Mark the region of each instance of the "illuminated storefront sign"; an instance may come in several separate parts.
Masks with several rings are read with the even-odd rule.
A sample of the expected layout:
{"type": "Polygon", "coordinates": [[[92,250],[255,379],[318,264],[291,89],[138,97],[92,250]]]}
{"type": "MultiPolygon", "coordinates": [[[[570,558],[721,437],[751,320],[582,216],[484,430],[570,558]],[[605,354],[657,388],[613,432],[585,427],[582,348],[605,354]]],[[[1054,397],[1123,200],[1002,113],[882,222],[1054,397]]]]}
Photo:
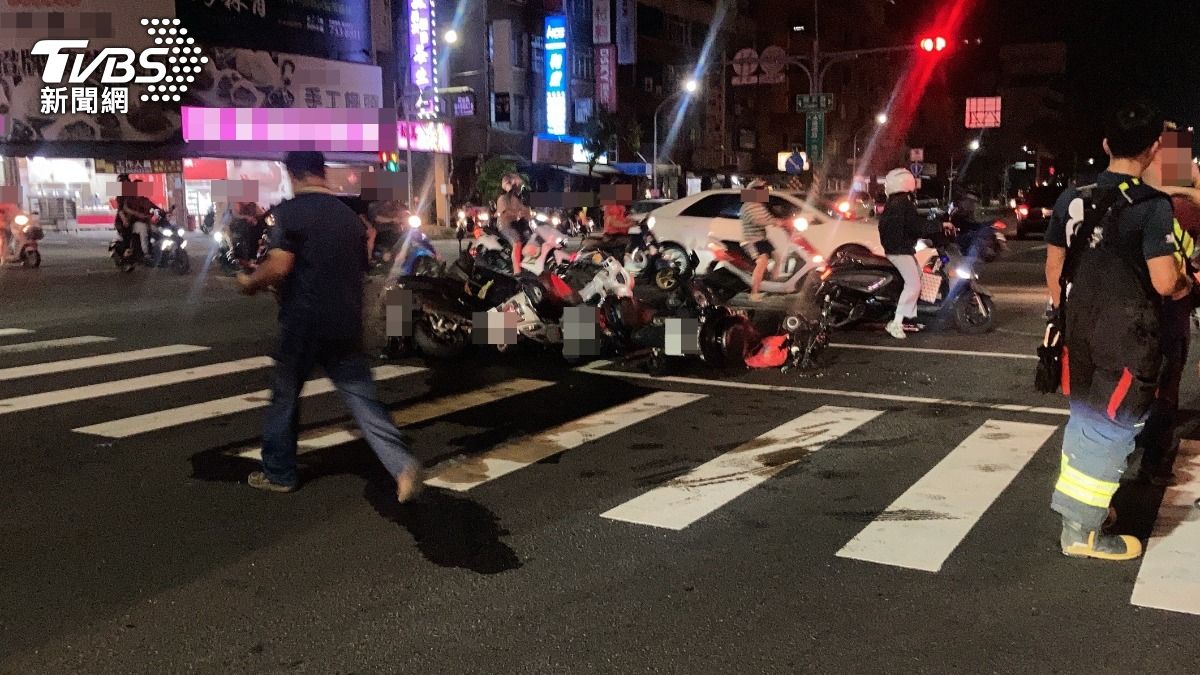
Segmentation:
{"type": "Polygon", "coordinates": [[[556,14],[545,16],[544,48],[546,87],[546,105],[547,133],[554,135],[565,135],[568,131],[567,92],[568,62],[566,15],[556,14]]]}
{"type": "Polygon", "coordinates": [[[410,82],[420,95],[417,105],[417,116],[437,116],[437,99],[432,90],[437,86],[435,71],[437,59],[436,46],[436,21],[434,0],[409,0],[409,62],[410,82]]]}

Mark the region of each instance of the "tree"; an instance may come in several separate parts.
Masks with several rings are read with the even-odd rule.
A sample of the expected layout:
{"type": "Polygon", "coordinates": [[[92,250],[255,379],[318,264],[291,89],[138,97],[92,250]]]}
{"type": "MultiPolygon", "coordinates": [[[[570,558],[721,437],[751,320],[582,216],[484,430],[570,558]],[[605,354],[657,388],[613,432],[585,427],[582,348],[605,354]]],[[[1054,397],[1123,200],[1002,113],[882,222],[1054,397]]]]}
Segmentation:
{"type": "Polygon", "coordinates": [[[614,114],[605,110],[598,110],[588,122],[584,129],[583,136],[583,147],[587,160],[590,177],[593,173],[594,167],[599,157],[610,150],[617,141],[620,129],[618,120],[614,114]]]}
{"type": "MultiPolygon", "coordinates": [[[[517,165],[513,160],[497,157],[493,157],[484,162],[480,170],[477,182],[477,188],[485,203],[491,203],[502,193],[502,180],[505,175],[511,173],[517,173],[517,165]]],[[[522,174],[522,179],[528,184],[529,178],[522,174]]]]}
{"type": "Polygon", "coordinates": [[[626,127],[623,140],[630,146],[635,155],[640,154],[643,140],[643,131],[640,123],[633,121],[626,127]]]}

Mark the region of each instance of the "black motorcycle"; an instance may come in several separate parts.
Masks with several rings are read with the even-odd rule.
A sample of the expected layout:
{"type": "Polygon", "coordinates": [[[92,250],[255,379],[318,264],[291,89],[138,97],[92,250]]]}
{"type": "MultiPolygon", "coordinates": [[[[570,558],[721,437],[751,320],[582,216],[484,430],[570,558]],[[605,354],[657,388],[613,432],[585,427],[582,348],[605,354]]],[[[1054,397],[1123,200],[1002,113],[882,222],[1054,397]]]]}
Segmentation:
{"type": "MultiPolygon", "coordinates": [[[[829,302],[831,327],[840,328],[861,322],[887,322],[893,318],[905,282],[899,272],[886,258],[869,255],[839,255],[821,274],[820,294],[829,302]]],[[[994,327],[995,309],[992,293],[979,283],[974,261],[961,255],[956,245],[943,243],[921,270],[922,290],[917,309],[919,314],[951,318],[959,331],[968,334],[983,334],[994,327]]]]}
{"type": "Polygon", "coordinates": [[[131,272],[140,264],[160,268],[169,268],[181,275],[190,272],[190,261],[186,249],[188,243],[184,236],[185,232],[182,228],[176,228],[169,218],[169,212],[165,212],[160,209],[154,209],[152,213],[156,226],[151,228],[148,236],[150,252],[142,252],[140,237],[132,233],[125,237],[118,236],[109,246],[110,255],[118,269],[125,273],[131,272]]]}

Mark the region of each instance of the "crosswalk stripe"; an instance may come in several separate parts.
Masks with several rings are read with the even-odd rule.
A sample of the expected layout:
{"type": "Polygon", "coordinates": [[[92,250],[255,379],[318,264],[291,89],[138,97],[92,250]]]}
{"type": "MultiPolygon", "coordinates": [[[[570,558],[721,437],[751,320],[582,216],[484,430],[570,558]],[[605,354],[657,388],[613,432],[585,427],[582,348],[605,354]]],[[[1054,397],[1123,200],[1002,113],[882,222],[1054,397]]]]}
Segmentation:
{"type": "Polygon", "coordinates": [[[836,440],[880,415],[882,411],[830,406],[823,406],[774,429],[752,441],[703,464],[686,474],[601,514],[604,518],[676,530],[681,530],[774,476],[809,454],[836,440]]]}
{"type": "Polygon", "coordinates": [[[1160,506],[1153,533],[1147,544],[1146,551],[1133,590],[1131,601],[1134,605],[1192,614],[1200,614],[1200,514],[1193,502],[1200,494],[1200,441],[1182,441],[1173,469],[1180,482],[1167,488],[1160,506]]]}
{"type": "MultiPolygon", "coordinates": [[[[455,412],[552,386],[553,382],[521,378],[517,378],[479,389],[420,402],[414,403],[394,412],[392,416],[393,422],[399,427],[411,426],[455,412]]],[[[302,454],[357,441],[361,435],[354,423],[331,425],[310,430],[300,435],[297,451],[302,454]]],[[[257,444],[232,452],[240,457],[261,461],[261,447],[257,444]]]]}
{"type": "Polygon", "coordinates": [[[210,350],[210,347],[190,345],[170,345],[166,346],[135,350],[95,356],[64,360],[0,369],[0,381],[4,381],[98,367],[173,356],[210,350]]]}
{"type": "Polygon", "coordinates": [[[835,555],[841,557],[938,573],[946,560],[990,506],[1056,430],[1056,426],[989,420],[977,429],[931,470],[914,484],[835,555]]]}
{"type": "Polygon", "coordinates": [[[508,443],[480,455],[468,457],[455,461],[434,470],[434,476],[425,481],[425,485],[463,492],[557,454],[580,446],[697,400],[702,399],[704,395],[676,392],[660,391],[567,423],[545,432],[508,443]]]}
{"type": "Polygon", "coordinates": [[[248,370],[267,367],[274,363],[270,357],[261,356],[138,377],[0,400],[0,415],[30,410],[176,384],[225,375],[242,373],[248,370]]]}
{"type": "Polygon", "coordinates": [[[32,330],[19,328],[0,328],[0,337],[4,337],[29,334],[33,332],[32,330]]]}
{"type": "MultiPolygon", "coordinates": [[[[267,406],[270,401],[270,389],[262,389],[254,392],[168,409],[73,429],[77,432],[111,438],[125,438],[149,432],[182,425],[207,419],[239,413],[267,406]]],[[[381,366],[372,370],[376,381],[388,380],[420,372],[426,369],[417,367],[381,366]]],[[[304,398],[330,393],[336,389],[329,378],[320,378],[307,381],[301,390],[300,397],[304,398]]]]}
{"type": "Polygon", "coordinates": [[[99,336],[80,336],[76,337],[0,345],[0,354],[15,354],[64,347],[77,346],[108,342],[113,342],[115,338],[99,336]]]}

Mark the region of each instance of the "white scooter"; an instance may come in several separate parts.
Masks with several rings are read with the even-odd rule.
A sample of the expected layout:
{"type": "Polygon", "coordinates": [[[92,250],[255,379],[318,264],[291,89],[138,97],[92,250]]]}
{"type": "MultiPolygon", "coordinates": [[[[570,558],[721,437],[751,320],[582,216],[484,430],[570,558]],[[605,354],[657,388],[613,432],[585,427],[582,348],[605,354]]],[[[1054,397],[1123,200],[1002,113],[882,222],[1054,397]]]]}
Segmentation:
{"type": "MultiPolygon", "coordinates": [[[[550,219],[544,214],[538,213],[535,218],[537,225],[532,228],[532,236],[524,248],[522,269],[538,277],[549,268],[569,264],[571,256],[563,250],[568,240],[549,223],[550,219]],[[543,243],[539,248],[533,240],[539,240],[543,243]]],[[[481,225],[482,231],[470,249],[473,255],[491,269],[505,273],[511,273],[511,249],[509,243],[497,231],[485,221],[481,225]]]]}
{"type": "MultiPolygon", "coordinates": [[[[801,217],[793,220],[793,227],[784,256],[777,256],[774,262],[775,268],[767,270],[772,274],[763,280],[759,289],[766,294],[786,295],[798,292],[805,277],[809,272],[822,266],[825,261],[803,234],[808,228],[808,220],[801,217]],[[779,279],[790,265],[794,269],[786,279],[779,279]]],[[[747,290],[752,283],[755,261],[743,248],[741,242],[711,238],[708,247],[715,259],[710,267],[710,273],[724,269],[724,276],[730,276],[741,281],[747,290]]]]}

